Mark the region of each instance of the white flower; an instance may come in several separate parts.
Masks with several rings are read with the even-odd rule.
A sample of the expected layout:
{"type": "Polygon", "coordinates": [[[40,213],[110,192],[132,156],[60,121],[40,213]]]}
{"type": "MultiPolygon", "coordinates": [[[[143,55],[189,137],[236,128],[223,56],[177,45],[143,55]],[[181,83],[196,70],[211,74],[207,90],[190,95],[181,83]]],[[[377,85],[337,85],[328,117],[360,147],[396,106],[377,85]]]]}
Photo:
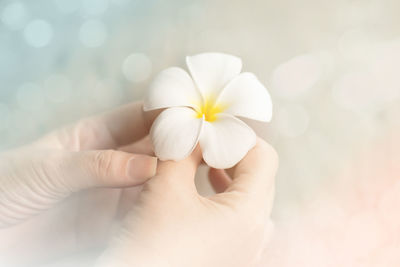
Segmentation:
{"type": "Polygon", "coordinates": [[[266,122],[270,121],[272,114],[272,104],[270,96],[267,90],[252,73],[241,73],[242,63],[240,58],[226,54],[216,53],[205,53],[186,57],[186,62],[192,78],[184,69],[176,67],[169,68],[161,72],[150,87],[144,106],[144,111],[166,108],[156,119],[150,132],[156,155],[160,160],[181,160],[188,156],[199,142],[203,155],[204,161],[210,166],[216,168],[230,168],[240,161],[256,143],[256,135],[251,128],[236,116],[243,117],[266,122]]]}

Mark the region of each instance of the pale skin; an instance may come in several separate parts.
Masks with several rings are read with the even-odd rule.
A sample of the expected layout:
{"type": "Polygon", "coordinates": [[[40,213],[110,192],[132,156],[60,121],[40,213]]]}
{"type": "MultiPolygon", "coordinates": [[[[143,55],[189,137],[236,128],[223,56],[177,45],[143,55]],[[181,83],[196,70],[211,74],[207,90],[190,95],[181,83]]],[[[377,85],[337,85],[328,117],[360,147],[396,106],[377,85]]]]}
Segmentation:
{"type": "Polygon", "coordinates": [[[236,167],[227,171],[210,169],[209,178],[217,194],[210,197],[202,197],[196,191],[194,177],[198,167],[202,163],[201,152],[198,146],[188,158],[179,162],[170,161],[158,162],[151,154],[152,149],[147,136],[150,125],[156,114],[143,114],[141,103],[134,103],[109,113],[82,120],[76,124],[51,133],[33,144],[16,150],[0,154],[0,261],[20,266],[41,263],[95,246],[105,247],[97,262],[98,266],[249,266],[255,265],[268,237],[268,228],[274,193],[274,179],[278,164],[278,157],[273,148],[261,139],[257,144],[236,167]]]}

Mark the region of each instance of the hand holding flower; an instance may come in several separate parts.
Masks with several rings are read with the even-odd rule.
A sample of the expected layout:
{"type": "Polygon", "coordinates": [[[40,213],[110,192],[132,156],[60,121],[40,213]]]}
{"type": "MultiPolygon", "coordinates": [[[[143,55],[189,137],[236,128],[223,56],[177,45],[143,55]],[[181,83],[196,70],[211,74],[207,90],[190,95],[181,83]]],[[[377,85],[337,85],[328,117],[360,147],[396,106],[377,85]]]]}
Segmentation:
{"type": "Polygon", "coordinates": [[[208,175],[218,194],[208,197],[202,197],[197,193],[194,182],[194,177],[202,157],[198,146],[190,156],[181,161],[167,161],[159,163],[156,176],[146,183],[136,202],[132,204],[132,208],[125,221],[120,232],[114,239],[110,246],[100,259],[97,266],[102,267],[123,267],[127,266],[154,267],[202,267],[206,266],[231,267],[253,266],[269,238],[271,223],[269,219],[274,196],[274,179],[278,163],[277,154],[271,146],[259,139],[255,146],[235,168],[228,170],[229,175],[223,170],[211,169],[208,175]]]}

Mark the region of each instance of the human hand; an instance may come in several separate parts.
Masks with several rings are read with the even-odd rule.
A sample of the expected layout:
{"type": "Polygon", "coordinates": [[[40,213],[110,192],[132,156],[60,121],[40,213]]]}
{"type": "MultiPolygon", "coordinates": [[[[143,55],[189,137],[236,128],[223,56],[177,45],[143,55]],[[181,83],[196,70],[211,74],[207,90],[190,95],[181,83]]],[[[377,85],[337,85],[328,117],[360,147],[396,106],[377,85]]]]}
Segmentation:
{"type": "Polygon", "coordinates": [[[123,200],[133,198],[138,190],[130,187],[139,185],[155,174],[156,159],[152,157],[120,151],[116,150],[147,153],[152,150],[149,144],[138,148],[137,142],[148,134],[148,125],[142,111],[142,103],[134,103],[102,115],[82,120],[75,124],[53,132],[33,144],[12,151],[0,153],[0,258],[6,258],[11,262],[29,262],[31,267],[35,261],[42,261],[49,257],[60,256],[94,245],[101,245],[108,237],[113,221],[123,209],[123,200]],[[118,188],[128,188],[123,190],[118,188]]]}
{"type": "Polygon", "coordinates": [[[197,193],[194,182],[194,177],[201,160],[201,154],[198,147],[186,160],[178,162],[168,161],[159,163],[157,174],[147,182],[127,217],[119,234],[109,248],[98,261],[98,266],[133,266],[160,267],[167,266],[180,267],[189,266],[193,267],[216,266],[221,267],[252,266],[265,241],[266,231],[266,224],[268,224],[274,196],[274,178],[279,160],[273,148],[260,139],[257,144],[236,167],[228,171],[229,175],[221,170],[211,169],[209,175],[211,183],[218,193],[210,197],[202,197],[197,193]]]}

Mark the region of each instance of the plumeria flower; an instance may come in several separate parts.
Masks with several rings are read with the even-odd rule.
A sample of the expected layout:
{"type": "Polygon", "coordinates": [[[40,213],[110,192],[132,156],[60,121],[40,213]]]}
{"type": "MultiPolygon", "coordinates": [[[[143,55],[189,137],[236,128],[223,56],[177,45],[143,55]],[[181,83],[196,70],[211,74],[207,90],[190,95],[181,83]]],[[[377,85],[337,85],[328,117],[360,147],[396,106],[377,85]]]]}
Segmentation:
{"type": "Polygon", "coordinates": [[[161,72],[156,78],[150,87],[144,106],[144,111],[167,108],[155,119],[150,132],[156,156],[161,160],[181,160],[190,155],[199,142],[204,160],[211,167],[223,169],[232,167],[241,160],[256,143],[256,135],[250,127],[236,116],[266,122],[270,121],[272,114],[272,104],[270,96],[266,89],[252,73],[241,73],[242,63],[240,58],[230,55],[219,53],[205,53],[186,57],[186,62],[191,76],[183,69],[176,67],[169,68],[161,72]]]}

